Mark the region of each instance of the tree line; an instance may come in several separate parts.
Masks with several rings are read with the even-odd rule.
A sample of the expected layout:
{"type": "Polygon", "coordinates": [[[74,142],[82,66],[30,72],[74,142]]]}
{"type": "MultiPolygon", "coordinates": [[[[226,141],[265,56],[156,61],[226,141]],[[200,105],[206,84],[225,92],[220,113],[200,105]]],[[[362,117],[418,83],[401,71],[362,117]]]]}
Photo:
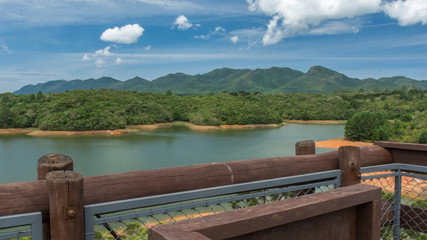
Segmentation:
{"type": "Polygon", "coordinates": [[[392,120],[393,131],[388,131],[389,140],[412,142],[417,142],[421,133],[427,129],[426,122],[427,115],[426,111],[427,103],[424,90],[400,88],[392,91],[378,92],[349,92],[328,94],[289,93],[269,94],[242,92],[199,95],[177,95],[169,91],[165,94],[110,90],[103,89],[97,90],[77,90],[60,93],[21,95],[16,95],[9,93],[0,94],[0,128],[27,128],[32,127],[44,130],[88,130],[117,129],[124,128],[128,125],[148,124],[177,121],[186,121],[199,125],[244,124],[257,124],[282,123],[284,119],[307,120],[348,120],[356,113],[367,111],[380,113],[388,120],[392,120]]]}

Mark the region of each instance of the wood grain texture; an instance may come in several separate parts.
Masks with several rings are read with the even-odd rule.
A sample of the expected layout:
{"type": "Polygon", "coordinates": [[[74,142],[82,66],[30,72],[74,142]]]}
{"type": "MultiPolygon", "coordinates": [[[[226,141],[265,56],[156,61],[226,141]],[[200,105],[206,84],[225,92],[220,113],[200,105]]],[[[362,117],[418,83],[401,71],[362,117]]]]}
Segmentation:
{"type": "Polygon", "coordinates": [[[360,183],[361,177],[360,168],[361,164],[360,155],[360,147],[350,146],[346,146],[344,147],[340,147],[338,151],[339,167],[342,171],[341,184],[342,187],[348,186],[360,183]]]}
{"type": "Polygon", "coordinates": [[[316,154],[315,153],[315,144],[314,140],[307,140],[305,141],[301,141],[296,143],[295,146],[295,152],[297,156],[302,155],[316,154]]]}
{"type": "Polygon", "coordinates": [[[83,202],[83,178],[81,174],[70,171],[55,171],[47,173],[46,177],[49,197],[50,234],[52,240],[67,240],[84,239],[84,225],[83,202]]]}
{"type": "Polygon", "coordinates": [[[66,170],[73,171],[73,160],[69,157],[64,155],[58,154],[48,154],[44,155],[38,159],[37,170],[38,180],[44,180],[47,173],[53,171],[66,170]]]}
{"type": "MultiPolygon", "coordinates": [[[[357,184],[351,186],[320,193],[312,194],[277,202],[232,211],[164,225],[159,225],[151,227],[149,231],[154,231],[161,234],[170,231],[181,231],[183,234],[187,232],[198,232],[211,239],[227,239],[273,228],[330,213],[368,203],[375,200],[381,201],[381,188],[362,184],[357,184]]],[[[354,221],[347,225],[355,227],[352,229],[346,228],[346,234],[356,233],[356,219],[349,217],[350,221],[354,221]]],[[[351,212],[341,215],[346,217],[337,217],[342,220],[350,216],[356,216],[356,210],[348,210],[351,212]]],[[[336,236],[350,236],[340,233],[336,236]]],[[[328,223],[334,225],[336,221],[332,221],[328,223]]],[[[374,225],[378,227],[375,231],[380,230],[378,225],[374,225]]],[[[321,222],[325,223],[323,218],[321,222]]],[[[367,208],[372,210],[374,208],[367,208]]]]}

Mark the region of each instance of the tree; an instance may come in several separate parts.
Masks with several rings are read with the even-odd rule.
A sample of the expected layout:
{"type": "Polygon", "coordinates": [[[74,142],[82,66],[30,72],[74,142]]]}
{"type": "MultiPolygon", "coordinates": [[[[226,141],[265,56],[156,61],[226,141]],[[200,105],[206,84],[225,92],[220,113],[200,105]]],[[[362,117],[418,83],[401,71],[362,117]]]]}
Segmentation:
{"type": "Polygon", "coordinates": [[[418,138],[418,143],[425,144],[427,144],[427,129],[423,129],[420,134],[418,138]]]}
{"type": "Polygon", "coordinates": [[[345,132],[344,134],[347,139],[354,141],[367,141],[384,140],[388,140],[389,136],[389,131],[390,125],[384,113],[366,112],[358,112],[353,115],[347,122],[345,126],[345,132]]]}

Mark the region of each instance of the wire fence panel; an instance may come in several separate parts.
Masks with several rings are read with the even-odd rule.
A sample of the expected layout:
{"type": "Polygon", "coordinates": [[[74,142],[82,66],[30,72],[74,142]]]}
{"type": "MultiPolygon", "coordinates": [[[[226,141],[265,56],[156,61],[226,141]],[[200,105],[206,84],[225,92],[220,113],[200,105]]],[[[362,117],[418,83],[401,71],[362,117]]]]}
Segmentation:
{"type": "Polygon", "coordinates": [[[42,221],[41,212],[36,212],[38,213],[33,213],[23,214],[4,216],[0,217],[0,240],[6,239],[10,239],[29,240],[29,239],[36,240],[42,240],[42,221]]]}
{"type": "Polygon", "coordinates": [[[361,169],[362,173],[362,182],[366,184],[382,187],[383,196],[382,199],[381,236],[383,240],[395,239],[422,240],[427,240],[427,167],[403,164],[390,164],[371,167],[366,167],[361,169]]]}
{"type": "Polygon", "coordinates": [[[341,170],[326,172],[253,182],[206,189],[148,197],[102,204],[97,204],[85,206],[86,239],[123,239],[142,240],[148,239],[147,231],[150,226],[169,223],[219,213],[236,209],[249,207],[300,196],[311,193],[327,191],[339,187],[341,170]],[[130,205],[133,209],[129,208],[125,207],[130,205]]]}

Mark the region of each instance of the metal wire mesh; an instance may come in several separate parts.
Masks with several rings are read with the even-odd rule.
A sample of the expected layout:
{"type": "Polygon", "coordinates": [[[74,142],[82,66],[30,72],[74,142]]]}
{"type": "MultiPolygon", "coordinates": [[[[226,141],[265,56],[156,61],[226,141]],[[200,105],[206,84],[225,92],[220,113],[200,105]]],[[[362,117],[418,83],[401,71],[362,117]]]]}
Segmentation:
{"type": "Polygon", "coordinates": [[[314,187],[308,187],[294,191],[292,187],[286,187],[260,190],[203,199],[187,202],[183,202],[129,211],[105,215],[101,216],[105,221],[101,224],[95,225],[95,232],[94,239],[98,240],[105,239],[115,239],[144,240],[148,239],[147,231],[150,226],[180,221],[242,208],[254,206],[300,196],[316,192],[321,192],[330,190],[336,187],[333,183],[314,187]]]}
{"type": "Polygon", "coordinates": [[[0,229],[0,239],[3,240],[28,240],[32,239],[31,234],[31,226],[25,226],[21,227],[14,227],[2,229],[0,229]]]}
{"type": "Polygon", "coordinates": [[[381,225],[381,239],[386,240],[398,239],[417,240],[427,240],[427,175],[423,174],[413,174],[406,171],[401,171],[401,169],[394,169],[394,171],[385,171],[368,173],[362,174],[362,183],[378,186],[382,188],[381,225]]]}
{"type": "Polygon", "coordinates": [[[41,212],[35,213],[19,214],[15,215],[3,216],[0,217],[0,240],[6,240],[4,239],[13,240],[31,240],[29,239],[38,240],[42,240],[42,221],[41,212]]]}

